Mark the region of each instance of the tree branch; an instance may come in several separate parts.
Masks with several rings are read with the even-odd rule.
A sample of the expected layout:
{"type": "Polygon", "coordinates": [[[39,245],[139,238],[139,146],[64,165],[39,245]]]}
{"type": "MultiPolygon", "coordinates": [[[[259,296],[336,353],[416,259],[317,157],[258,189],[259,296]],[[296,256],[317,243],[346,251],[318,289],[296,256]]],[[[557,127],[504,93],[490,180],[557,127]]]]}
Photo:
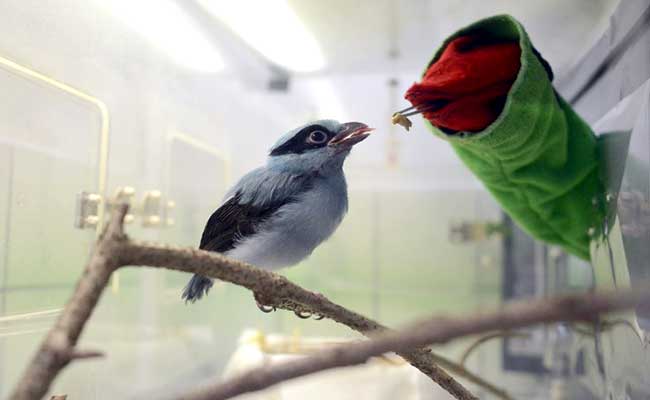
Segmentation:
{"type": "MultiPolygon", "coordinates": [[[[282,276],[269,271],[251,267],[250,265],[229,259],[219,254],[190,248],[177,248],[163,245],[126,242],[123,248],[122,256],[128,265],[144,265],[197,273],[241,286],[253,291],[257,299],[265,305],[298,313],[310,313],[329,318],[369,337],[388,328],[364,316],[332,302],[321,294],[305,290],[282,276]]],[[[429,349],[406,349],[398,354],[458,399],[477,399],[468,390],[436,364],[435,357],[429,349]]]]}
{"type": "Polygon", "coordinates": [[[228,399],[237,395],[266,388],[280,382],[327,369],[362,364],[372,357],[393,351],[398,352],[415,347],[444,342],[464,336],[500,330],[521,328],[527,326],[562,321],[583,321],[590,322],[603,313],[639,306],[650,308],[650,289],[647,286],[634,290],[576,295],[511,304],[499,311],[459,318],[444,318],[436,317],[412,325],[400,331],[385,332],[371,340],[342,345],[318,352],[301,359],[253,369],[224,382],[208,386],[182,397],[183,400],[219,400],[228,399]]]}
{"type": "MultiPolygon", "coordinates": [[[[194,400],[206,398],[225,399],[235,395],[264,388],[284,380],[329,368],[363,363],[370,357],[392,351],[396,352],[458,399],[477,399],[437,365],[442,359],[421,346],[448,341],[457,337],[502,329],[512,329],[539,323],[548,323],[562,320],[592,322],[601,313],[639,305],[648,306],[650,289],[611,293],[564,297],[508,306],[503,311],[466,318],[434,318],[415,325],[399,333],[389,331],[382,325],[332,302],[320,294],[305,290],[277,274],[226,258],[216,253],[133,242],[124,235],[122,224],[128,207],[124,205],[115,209],[109,224],[98,241],[72,296],[54,326],[46,337],[11,395],[11,400],[33,400],[42,398],[59,372],[73,359],[99,356],[99,352],[77,351],[75,347],[80,335],[112,273],[117,269],[127,265],[159,267],[201,274],[249,288],[263,304],[300,313],[306,312],[330,318],[375,339],[354,344],[348,344],[297,361],[254,370],[229,381],[208,387],[184,398],[194,400]]],[[[493,386],[483,386],[504,398],[508,394],[493,386]]],[[[474,377],[473,382],[480,384],[481,379],[474,377]]]]}
{"type": "Polygon", "coordinates": [[[127,240],[123,232],[123,220],[129,207],[121,206],[114,211],[112,218],[99,240],[72,295],[55,324],[49,332],[9,398],[13,400],[24,400],[41,399],[46,393],[51,383],[58,374],[74,357],[76,344],[85,324],[89,318],[97,303],[103,290],[108,283],[111,273],[120,266],[121,245],[127,240]]]}
{"type": "MultiPolygon", "coordinates": [[[[80,335],[112,273],[121,266],[151,266],[200,274],[242,286],[254,292],[256,299],[267,305],[300,313],[306,312],[326,317],[343,324],[367,336],[371,336],[387,330],[383,325],[332,302],[320,294],[305,290],[280,275],[229,259],[217,253],[193,249],[185,249],[129,241],[123,231],[123,221],[128,209],[127,204],[114,207],[110,221],[99,240],[71,297],[54,326],[46,337],[11,395],[10,400],[33,400],[42,398],[59,372],[70,362],[80,335]]],[[[400,355],[459,400],[477,399],[470,392],[435,363],[433,354],[427,349],[411,349],[401,350],[400,355]]]]}

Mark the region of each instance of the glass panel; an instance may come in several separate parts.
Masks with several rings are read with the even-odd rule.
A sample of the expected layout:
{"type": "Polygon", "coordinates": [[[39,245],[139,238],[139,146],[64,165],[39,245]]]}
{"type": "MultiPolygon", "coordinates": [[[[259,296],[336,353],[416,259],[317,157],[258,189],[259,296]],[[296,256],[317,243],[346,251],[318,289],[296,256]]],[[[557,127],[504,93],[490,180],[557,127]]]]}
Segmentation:
{"type": "MultiPolygon", "coordinates": [[[[5,266],[7,257],[8,243],[10,212],[11,193],[10,189],[11,183],[12,172],[11,168],[12,164],[12,154],[11,149],[7,144],[0,143],[0,288],[4,288],[6,276],[6,270],[5,266]]],[[[0,292],[0,316],[4,314],[4,292],[0,292]]]]}
{"type": "MultiPolygon", "coordinates": [[[[282,272],[292,280],[308,288],[326,293],[329,298],[363,314],[374,318],[389,326],[397,326],[436,312],[458,312],[474,309],[479,305],[487,306],[499,302],[499,266],[495,259],[500,251],[498,240],[482,240],[466,243],[452,243],[448,239],[451,222],[461,216],[469,220],[482,222],[493,214],[494,204],[481,204],[486,195],[478,192],[462,191],[421,191],[351,191],[350,196],[350,209],[344,221],[332,238],[317,248],[307,260],[282,272]]],[[[355,336],[350,331],[326,324],[303,323],[291,318],[288,328],[299,328],[304,334],[355,336]]]]}
{"type": "MultiPolygon", "coordinates": [[[[219,150],[183,134],[175,133],[168,138],[168,186],[169,200],[175,202],[175,207],[169,210],[169,218],[173,218],[173,224],[164,231],[162,236],[164,241],[184,246],[198,247],[200,237],[206,222],[212,213],[218,208],[228,188],[229,180],[229,162],[219,150]]],[[[189,276],[185,274],[164,271],[165,279],[169,288],[176,288],[180,292],[187,282],[189,276]]]]}
{"type": "MultiPolygon", "coordinates": [[[[595,239],[592,244],[592,257],[595,285],[600,288],[627,287],[650,276],[650,260],[648,249],[650,238],[649,224],[650,180],[650,80],[634,93],[624,99],[597,123],[594,128],[599,134],[599,139],[605,159],[604,163],[608,189],[608,207],[613,211],[606,227],[607,235],[595,239]]],[[[650,371],[647,361],[650,354],[643,338],[643,330],[650,329],[650,316],[646,313],[625,312],[607,316],[602,324],[596,326],[596,336],[578,336],[579,340],[573,339],[567,355],[574,356],[582,351],[585,355],[585,373],[580,382],[588,385],[598,398],[647,398],[650,394],[650,385],[647,378],[650,371]]]]}
{"type": "MultiPolygon", "coordinates": [[[[137,291],[143,286],[128,287],[120,290],[121,308],[140,302],[147,311],[150,333],[146,338],[133,336],[131,346],[146,346],[150,350],[141,356],[141,361],[148,366],[146,371],[141,371],[136,388],[150,398],[160,397],[168,390],[160,381],[174,382],[172,386],[176,389],[184,388],[184,382],[209,379],[224,368],[242,332],[242,326],[254,327],[267,332],[277,330],[280,324],[279,315],[269,315],[261,313],[247,290],[217,281],[210,292],[209,298],[190,305],[184,304],[180,296],[191,275],[172,271],[153,271],[147,278],[146,297],[137,291]]],[[[220,204],[229,184],[229,161],[219,149],[198,140],[191,136],[176,132],[167,137],[167,198],[175,203],[175,207],[168,212],[168,218],[173,218],[173,224],[162,229],[161,240],[166,243],[197,247],[207,219],[220,204]]],[[[125,331],[133,331],[132,327],[125,325],[125,331]]]]}
{"type": "Polygon", "coordinates": [[[95,105],[64,92],[47,81],[36,81],[6,66],[0,69],[0,191],[0,389],[0,396],[4,396],[36,347],[42,335],[69,294],[81,270],[95,235],[95,229],[81,230],[73,228],[75,214],[75,195],[82,190],[95,191],[98,184],[98,150],[100,146],[101,121],[95,105]]]}
{"type": "MultiPolygon", "coordinates": [[[[599,138],[605,157],[605,170],[608,180],[609,206],[616,214],[618,221],[610,221],[612,233],[607,241],[596,247],[596,276],[598,285],[628,285],[632,281],[646,279],[650,274],[650,255],[647,244],[650,240],[650,231],[647,226],[650,221],[650,141],[650,80],[634,93],[623,100],[611,111],[596,124],[595,128],[600,134],[599,138]],[[621,229],[617,232],[621,237],[620,249],[614,248],[611,240],[616,240],[613,229],[621,229]],[[612,259],[618,251],[622,255],[621,263],[613,263],[612,259]]],[[[641,322],[650,327],[650,322],[641,322]]]]}

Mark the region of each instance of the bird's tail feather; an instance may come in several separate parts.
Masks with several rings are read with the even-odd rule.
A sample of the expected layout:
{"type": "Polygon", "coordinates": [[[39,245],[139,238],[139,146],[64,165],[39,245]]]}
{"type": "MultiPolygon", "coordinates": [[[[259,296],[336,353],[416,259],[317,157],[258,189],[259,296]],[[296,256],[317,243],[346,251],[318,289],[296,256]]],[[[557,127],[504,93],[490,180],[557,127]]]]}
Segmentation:
{"type": "Polygon", "coordinates": [[[213,284],[213,280],[210,278],[195,274],[188,283],[185,287],[182,294],[182,298],[187,302],[193,303],[201,298],[208,293],[213,284]]]}

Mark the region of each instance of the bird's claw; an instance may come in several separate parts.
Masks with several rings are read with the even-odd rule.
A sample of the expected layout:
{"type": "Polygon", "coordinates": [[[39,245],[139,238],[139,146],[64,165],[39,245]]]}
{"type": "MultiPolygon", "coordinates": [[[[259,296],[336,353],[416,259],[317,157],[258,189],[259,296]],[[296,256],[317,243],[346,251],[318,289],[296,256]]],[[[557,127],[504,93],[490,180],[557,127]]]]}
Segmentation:
{"type": "Polygon", "coordinates": [[[276,307],[277,306],[268,304],[273,302],[268,300],[270,299],[264,299],[263,296],[256,292],[254,292],[254,296],[256,303],[257,306],[259,310],[265,313],[269,313],[275,311],[276,311],[276,307]]]}
{"type": "Polygon", "coordinates": [[[317,314],[314,316],[314,320],[318,321],[324,319],[325,317],[325,316],[321,314],[317,314]]]}
{"type": "Polygon", "coordinates": [[[311,317],[312,315],[312,313],[311,312],[301,311],[294,311],[294,313],[298,318],[303,319],[307,319],[311,317]]]}
{"type": "Polygon", "coordinates": [[[275,311],[276,311],[276,307],[262,304],[258,302],[257,303],[258,309],[265,313],[269,313],[275,311]]]}

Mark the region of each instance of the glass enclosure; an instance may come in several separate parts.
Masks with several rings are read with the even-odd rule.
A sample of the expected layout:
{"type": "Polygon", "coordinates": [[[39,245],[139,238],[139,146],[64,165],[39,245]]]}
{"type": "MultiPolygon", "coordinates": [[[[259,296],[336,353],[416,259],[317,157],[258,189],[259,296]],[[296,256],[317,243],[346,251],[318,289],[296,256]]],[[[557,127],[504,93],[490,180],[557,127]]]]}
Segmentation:
{"type": "MultiPolygon", "coordinates": [[[[205,223],[231,185],[246,172],[264,163],[270,146],[287,131],[310,120],[325,118],[366,123],[377,130],[355,149],[344,165],[349,189],[349,211],[338,231],[303,263],[280,272],[303,287],[322,293],[338,303],[393,327],[436,313],[451,314],[495,308],[507,301],[612,285],[626,285],[649,274],[647,203],[650,199],[648,174],[650,86],[638,84],[588,121],[600,135],[619,135],[606,143],[617,156],[611,165],[618,216],[609,221],[608,238],[593,238],[593,266],[531,239],[512,222],[445,142],[435,139],[418,119],[408,134],[389,124],[391,113],[407,104],[402,98],[445,36],[483,16],[509,12],[523,22],[537,47],[559,75],[571,73],[603,34],[612,31],[610,17],[619,3],[613,0],[523,2],[517,1],[287,1],[233,2],[213,0],[67,1],[7,0],[0,2],[0,397],[6,397],[43,337],[58,316],[83,267],[114,198],[130,201],[127,232],[136,239],[197,247],[205,223]]],[[[302,320],[287,312],[260,313],[249,291],[218,281],[206,299],[187,305],[179,297],[190,276],[182,273],[130,267],[115,274],[80,341],[83,348],[101,349],[107,357],[71,364],[55,383],[52,393],[67,394],[69,399],[169,398],[228,374],[246,338],[281,338],[306,343],[359,337],[333,321],[302,320]]],[[[643,333],[650,325],[650,315],[637,315],[605,332],[582,336],[564,325],[537,328],[486,343],[467,360],[466,367],[521,399],[644,398],[650,393],[647,356],[643,333]]],[[[417,399],[446,399],[450,396],[423,377],[396,366],[377,374],[412,384],[417,399]]],[[[470,339],[435,348],[441,354],[458,361],[470,339]]],[[[482,398],[494,398],[484,389],[467,384],[482,398]]],[[[584,104],[579,111],[590,116],[592,107],[584,104]]]]}

